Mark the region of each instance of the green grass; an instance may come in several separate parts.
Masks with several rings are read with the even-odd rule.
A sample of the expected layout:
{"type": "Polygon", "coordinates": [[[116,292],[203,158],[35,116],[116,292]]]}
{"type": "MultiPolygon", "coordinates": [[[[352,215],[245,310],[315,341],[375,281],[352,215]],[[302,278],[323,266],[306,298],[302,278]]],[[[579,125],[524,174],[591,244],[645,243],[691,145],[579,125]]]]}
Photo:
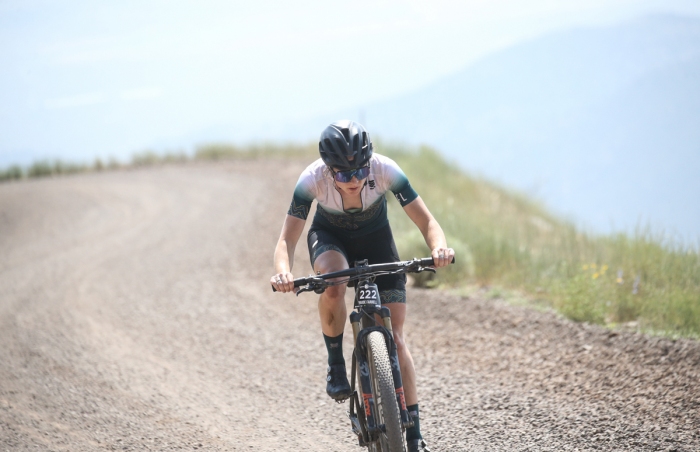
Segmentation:
{"type": "MultiPolygon", "coordinates": [[[[697,246],[682,245],[648,229],[641,228],[634,234],[595,235],[577,229],[574,225],[551,214],[541,205],[529,198],[484,179],[469,175],[428,147],[414,149],[377,142],[377,150],[398,162],[445,231],[449,245],[456,250],[458,263],[433,275],[425,273],[416,281],[419,285],[468,291],[475,287],[488,287],[489,296],[529,301],[535,307],[549,306],[571,319],[612,326],[634,322],[640,329],[666,335],[700,337],[700,257],[697,246]]],[[[58,161],[40,161],[26,168],[12,166],[0,171],[0,182],[28,178],[201,160],[286,158],[296,157],[311,161],[318,156],[316,143],[300,145],[262,144],[246,146],[212,144],[201,146],[190,156],[183,152],[158,153],[151,151],[138,152],[127,165],[112,160],[106,164],[97,159],[92,165],[70,164],[58,161]]],[[[421,235],[396,202],[390,202],[389,215],[401,255],[405,258],[427,256],[429,252],[421,235]]]]}
{"type": "Polygon", "coordinates": [[[92,165],[67,162],[57,159],[55,160],[39,160],[24,168],[18,165],[13,165],[4,169],[0,169],[0,182],[14,181],[29,178],[39,178],[88,172],[93,171],[100,171],[108,169],[115,169],[123,166],[112,159],[108,164],[103,163],[100,159],[96,159],[92,165]]]}
{"type": "Polygon", "coordinates": [[[20,179],[24,177],[24,172],[22,168],[18,165],[13,165],[4,169],[0,169],[0,182],[7,181],[16,180],[20,179]]]}
{"type": "Polygon", "coordinates": [[[282,156],[287,157],[300,157],[312,159],[318,158],[318,145],[315,143],[301,144],[289,144],[283,145],[272,143],[263,143],[261,144],[253,144],[246,146],[238,146],[227,144],[208,144],[200,147],[195,151],[194,158],[200,160],[216,160],[237,158],[242,159],[275,158],[282,156]]]}
{"type": "MultiPolygon", "coordinates": [[[[624,234],[604,236],[582,232],[571,224],[550,214],[544,207],[522,195],[505,189],[489,181],[467,175],[432,149],[425,147],[409,151],[398,147],[382,146],[380,150],[398,162],[445,231],[449,244],[457,252],[457,265],[436,275],[434,279],[419,280],[418,284],[456,288],[472,285],[499,287],[524,293],[536,303],[545,303],[573,320],[613,326],[634,321],[644,330],[684,336],[700,336],[700,258],[697,247],[677,244],[647,229],[641,229],[631,236],[624,234]]],[[[390,203],[390,218],[402,257],[425,256],[428,250],[419,233],[396,203],[390,203]]]]}

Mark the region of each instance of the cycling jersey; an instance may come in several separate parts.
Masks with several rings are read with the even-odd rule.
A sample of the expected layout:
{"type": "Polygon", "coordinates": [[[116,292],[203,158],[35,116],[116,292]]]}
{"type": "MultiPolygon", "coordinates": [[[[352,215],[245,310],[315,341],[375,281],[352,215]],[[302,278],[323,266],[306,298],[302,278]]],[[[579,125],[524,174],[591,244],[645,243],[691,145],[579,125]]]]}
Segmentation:
{"type": "Polygon", "coordinates": [[[390,158],[374,153],[370,160],[370,172],[361,191],[362,209],[344,209],[341,193],[336,189],[332,173],[320,158],[308,166],[302,173],[295,188],[288,214],[305,220],[308,216],[313,200],[317,200],[317,208],[313,224],[347,237],[358,237],[374,232],[388,224],[385,193],[390,190],[402,206],[407,205],[419,196],[411,186],[406,176],[397,164],[390,158]]]}

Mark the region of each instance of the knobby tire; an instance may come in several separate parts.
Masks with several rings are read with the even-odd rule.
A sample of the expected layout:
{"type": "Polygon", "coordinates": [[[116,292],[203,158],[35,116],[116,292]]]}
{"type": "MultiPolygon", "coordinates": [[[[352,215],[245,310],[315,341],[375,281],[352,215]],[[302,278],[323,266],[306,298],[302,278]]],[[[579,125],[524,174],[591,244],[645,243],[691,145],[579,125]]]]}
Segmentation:
{"type": "Polygon", "coordinates": [[[373,395],[377,409],[378,424],[385,424],[386,433],[381,433],[377,446],[381,447],[374,450],[385,452],[405,452],[405,446],[399,408],[397,403],[391,366],[384,335],[380,332],[374,331],[367,336],[367,344],[369,351],[369,356],[373,395]]]}

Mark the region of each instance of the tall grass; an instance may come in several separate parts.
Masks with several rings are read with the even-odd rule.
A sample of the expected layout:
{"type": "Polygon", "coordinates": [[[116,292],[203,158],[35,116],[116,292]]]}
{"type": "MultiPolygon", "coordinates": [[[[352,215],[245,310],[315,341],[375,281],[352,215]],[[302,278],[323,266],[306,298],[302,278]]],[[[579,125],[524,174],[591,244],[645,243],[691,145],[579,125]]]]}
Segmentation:
{"type": "Polygon", "coordinates": [[[318,158],[318,146],[316,143],[300,144],[288,144],[262,143],[260,144],[252,144],[245,146],[239,146],[228,144],[209,144],[201,146],[194,152],[194,158],[200,160],[243,159],[286,157],[318,158]]]}
{"type": "MultiPolygon", "coordinates": [[[[573,225],[550,214],[544,207],[522,195],[505,189],[488,181],[467,175],[430,148],[424,147],[410,152],[398,147],[387,146],[380,149],[398,162],[445,231],[449,245],[456,249],[458,264],[449,270],[437,274],[435,279],[418,283],[456,287],[471,284],[493,285],[519,290],[551,306],[571,319],[609,325],[635,321],[640,328],[681,335],[700,335],[700,258],[697,247],[677,244],[647,229],[641,229],[631,236],[624,234],[601,236],[582,232],[573,225]]],[[[390,215],[400,253],[409,257],[425,254],[428,250],[420,235],[398,206],[391,202],[390,215]]]]}
{"type": "Polygon", "coordinates": [[[12,165],[6,168],[0,168],[0,182],[4,182],[29,178],[38,178],[87,172],[142,167],[178,163],[184,163],[194,160],[208,161],[213,160],[275,158],[281,157],[288,158],[318,158],[317,143],[297,144],[293,143],[281,144],[267,142],[257,143],[241,146],[223,143],[217,143],[205,144],[197,147],[192,156],[183,150],[159,152],[149,149],[134,153],[129,163],[121,163],[114,159],[104,163],[101,159],[97,159],[91,164],[67,162],[59,159],[51,160],[46,159],[37,161],[24,168],[18,165],[12,165]]]}
{"type": "Polygon", "coordinates": [[[107,164],[103,163],[101,159],[96,159],[92,165],[81,163],[66,162],[59,159],[53,160],[46,159],[37,161],[24,168],[18,165],[12,165],[4,169],[0,169],[0,182],[18,180],[26,178],[40,178],[61,175],[67,175],[95,171],[101,171],[107,169],[115,169],[123,166],[114,160],[110,160],[107,164]]]}
{"type": "Polygon", "coordinates": [[[0,182],[7,181],[16,180],[20,179],[24,176],[24,172],[22,168],[18,165],[13,165],[4,169],[0,169],[0,182]]]}

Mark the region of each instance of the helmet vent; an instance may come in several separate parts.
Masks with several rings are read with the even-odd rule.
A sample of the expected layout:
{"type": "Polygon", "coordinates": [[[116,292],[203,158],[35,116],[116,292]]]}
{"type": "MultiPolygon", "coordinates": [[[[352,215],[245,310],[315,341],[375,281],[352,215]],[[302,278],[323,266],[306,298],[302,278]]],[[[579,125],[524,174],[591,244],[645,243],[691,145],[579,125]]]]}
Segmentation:
{"type": "Polygon", "coordinates": [[[342,128],[341,131],[345,139],[346,143],[350,143],[351,140],[350,137],[349,129],[347,128],[342,128]]]}
{"type": "Polygon", "coordinates": [[[333,140],[327,138],[322,141],[324,141],[326,150],[328,151],[333,149],[337,147],[335,146],[334,145],[333,140]]]}

